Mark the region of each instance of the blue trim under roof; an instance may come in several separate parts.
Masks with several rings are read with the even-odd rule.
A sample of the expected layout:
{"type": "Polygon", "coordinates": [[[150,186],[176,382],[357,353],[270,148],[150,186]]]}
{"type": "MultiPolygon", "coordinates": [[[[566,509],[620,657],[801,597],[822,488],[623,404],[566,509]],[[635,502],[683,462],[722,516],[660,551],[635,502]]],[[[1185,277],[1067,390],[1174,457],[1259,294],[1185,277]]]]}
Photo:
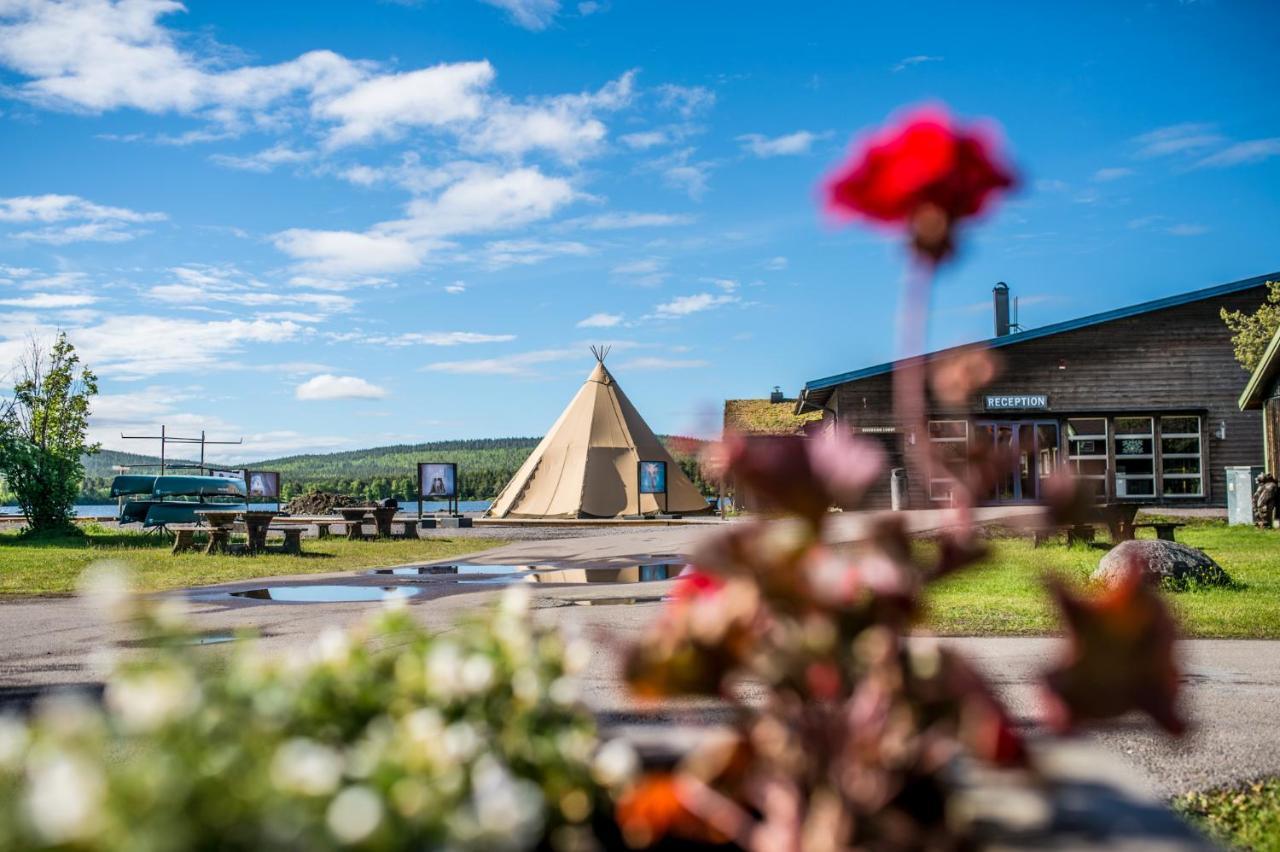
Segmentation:
{"type": "MultiPolygon", "coordinates": [[[[998,348],[1112,321],[1191,303],[1262,286],[1268,281],[1280,280],[1280,271],[1112,310],[999,337],[926,353],[923,357],[929,359],[981,343],[993,348],[998,348]]],[[[888,373],[901,361],[892,361],[807,382],[801,392],[799,407],[804,405],[809,392],[822,390],[850,382],[888,373]]]]}

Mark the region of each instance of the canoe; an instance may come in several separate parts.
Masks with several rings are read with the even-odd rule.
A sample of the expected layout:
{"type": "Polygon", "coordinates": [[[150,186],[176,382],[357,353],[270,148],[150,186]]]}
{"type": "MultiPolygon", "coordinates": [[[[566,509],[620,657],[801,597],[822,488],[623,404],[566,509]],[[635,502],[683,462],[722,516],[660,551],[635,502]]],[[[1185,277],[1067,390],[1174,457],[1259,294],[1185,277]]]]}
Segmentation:
{"type": "Polygon", "coordinates": [[[222,495],[242,497],[246,496],[246,486],[244,480],[209,476],[166,475],[156,477],[151,494],[158,497],[173,496],[213,496],[222,495]]]}
{"type": "Polygon", "coordinates": [[[168,501],[151,504],[146,513],[144,527],[151,527],[172,524],[197,523],[200,519],[199,510],[213,510],[233,512],[244,512],[246,507],[242,504],[225,504],[168,501]]]}
{"type": "Polygon", "coordinates": [[[112,481],[110,496],[114,497],[134,495],[152,495],[156,477],[151,475],[126,475],[117,475],[112,481]]]}
{"type": "Polygon", "coordinates": [[[142,522],[146,519],[150,507],[156,504],[156,501],[146,500],[131,500],[126,502],[122,508],[118,521],[121,524],[137,523],[142,522]]]}

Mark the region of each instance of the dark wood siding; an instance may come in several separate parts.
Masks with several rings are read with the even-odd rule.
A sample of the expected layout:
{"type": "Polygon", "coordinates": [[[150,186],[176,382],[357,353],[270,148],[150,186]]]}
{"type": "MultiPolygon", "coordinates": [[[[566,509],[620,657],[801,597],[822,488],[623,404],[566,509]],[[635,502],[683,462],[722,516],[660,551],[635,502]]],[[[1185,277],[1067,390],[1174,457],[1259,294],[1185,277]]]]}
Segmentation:
{"type": "MultiPolygon", "coordinates": [[[[1249,376],[1234,359],[1229,333],[1219,316],[1220,308],[1254,310],[1263,302],[1266,290],[1260,287],[1004,346],[993,350],[1003,363],[1001,375],[983,394],[1049,394],[1048,413],[985,412],[981,395],[972,400],[965,414],[970,417],[1017,418],[1061,418],[1075,414],[1122,415],[1197,414],[1203,418],[1202,462],[1207,493],[1203,499],[1167,500],[1176,505],[1226,505],[1224,466],[1262,464],[1264,455],[1261,418],[1254,412],[1240,412],[1237,401],[1249,376]],[[1215,437],[1224,425],[1226,438],[1215,437]]],[[[892,376],[882,375],[840,385],[828,403],[842,424],[859,429],[892,424],[892,376]]],[[[929,505],[926,482],[913,472],[910,497],[914,506],[929,505]]],[[[887,503],[887,485],[876,496],[887,503]]],[[[955,415],[934,407],[933,416],[955,415]]]]}

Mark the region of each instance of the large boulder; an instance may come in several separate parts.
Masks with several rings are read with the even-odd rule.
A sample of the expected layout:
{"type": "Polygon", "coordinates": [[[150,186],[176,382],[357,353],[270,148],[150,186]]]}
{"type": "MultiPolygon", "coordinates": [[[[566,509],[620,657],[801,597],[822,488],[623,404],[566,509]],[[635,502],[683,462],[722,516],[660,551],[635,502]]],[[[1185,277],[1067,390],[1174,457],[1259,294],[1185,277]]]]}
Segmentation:
{"type": "Polygon", "coordinates": [[[1110,550],[1101,560],[1091,579],[1109,586],[1115,585],[1125,576],[1130,564],[1140,565],[1145,579],[1152,584],[1173,591],[1181,591],[1193,586],[1230,586],[1233,582],[1225,570],[1202,551],[1181,543],[1162,540],[1135,539],[1122,542],[1110,550]]]}

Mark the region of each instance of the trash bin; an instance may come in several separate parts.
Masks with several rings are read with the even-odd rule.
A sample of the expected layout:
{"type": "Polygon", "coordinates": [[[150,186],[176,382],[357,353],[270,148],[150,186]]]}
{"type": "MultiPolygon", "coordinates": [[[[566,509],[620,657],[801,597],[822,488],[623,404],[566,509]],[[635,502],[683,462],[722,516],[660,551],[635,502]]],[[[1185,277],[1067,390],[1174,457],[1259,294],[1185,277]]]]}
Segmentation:
{"type": "Polygon", "coordinates": [[[891,510],[896,511],[901,511],[908,508],[908,477],[906,468],[892,468],[891,473],[891,510]]]}
{"type": "Polygon", "coordinates": [[[1255,479],[1265,470],[1262,466],[1225,466],[1228,523],[1232,525],[1253,525],[1253,496],[1255,479]]]}

